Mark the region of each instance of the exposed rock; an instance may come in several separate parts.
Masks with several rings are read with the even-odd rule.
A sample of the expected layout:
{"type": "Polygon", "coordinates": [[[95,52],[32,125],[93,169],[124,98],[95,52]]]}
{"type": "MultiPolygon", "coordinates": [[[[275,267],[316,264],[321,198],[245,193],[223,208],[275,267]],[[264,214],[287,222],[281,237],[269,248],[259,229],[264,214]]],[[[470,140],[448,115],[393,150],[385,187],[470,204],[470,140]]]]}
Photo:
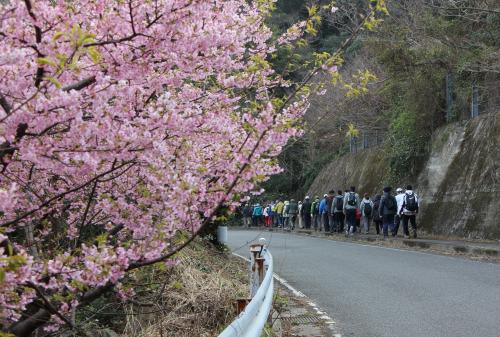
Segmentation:
{"type": "MultiPolygon", "coordinates": [[[[500,238],[500,232],[500,139],[500,121],[497,114],[487,114],[469,121],[450,124],[436,131],[433,136],[431,152],[415,184],[422,201],[419,223],[428,231],[436,234],[474,238],[500,238]]],[[[388,163],[381,147],[363,151],[355,155],[347,155],[329,164],[317,177],[308,191],[308,195],[321,195],[331,189],[343,189],[354,184],[360,193],[367,192],[372,194],[381,190],[387,177],[388,163]]]]}

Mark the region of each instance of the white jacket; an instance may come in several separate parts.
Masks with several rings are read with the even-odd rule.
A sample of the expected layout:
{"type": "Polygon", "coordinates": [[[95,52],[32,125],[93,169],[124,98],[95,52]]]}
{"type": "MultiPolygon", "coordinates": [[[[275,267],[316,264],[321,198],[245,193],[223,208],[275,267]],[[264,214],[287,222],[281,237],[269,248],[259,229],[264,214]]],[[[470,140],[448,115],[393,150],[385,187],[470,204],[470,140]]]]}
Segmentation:
{"type": "Polygon", "coordinates": [[[403,214],[408,215],[413,215],[417,213],[420,206],[420,200],[416,193],[415,192],[411,190],[407,190],[403,195],[403,203],[400,209],[401,209],[403,214]],[[417,203],[417,211],[412,212],[407,209],[406,208],[406,197],[407,195],[410,196],[414,195],[417,203]]]}
{"type": "Polygon", "coordinates": [[[402,210],[403,202],[404,204],[404,198],[405,194],[403,193],[399,194],[398,194],[395,196],[397,204],[397,210],[396,215],[397,215],[401,214],[402,210]]]}

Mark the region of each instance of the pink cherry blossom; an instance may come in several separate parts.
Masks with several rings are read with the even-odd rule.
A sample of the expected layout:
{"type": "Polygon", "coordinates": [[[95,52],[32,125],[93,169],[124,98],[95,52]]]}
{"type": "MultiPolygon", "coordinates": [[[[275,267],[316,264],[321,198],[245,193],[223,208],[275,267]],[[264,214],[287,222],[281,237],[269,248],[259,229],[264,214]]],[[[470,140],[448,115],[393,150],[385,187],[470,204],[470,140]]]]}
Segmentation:
{"type": "MultiPolygon", "coordinates": [[[[53,331],[68,323],[64,318],[79,306],[88,305],[88,291],[98,289],[109,289],[112,284],[123,298],[130,296],[133,290],[121,287],[120,281],[130,270],[156,262],[167,262],[175,249],[170,240],[179,230],[196,234],[223,205],[236,207],[249,192],[262,193],[254,178],[280,173],[280,168],[269,159],[277,156],[290,138],[299,136],[301,131],[290,126],[308,108],[307,97],[300,97],[284,107],[272,106],[270,94],[290,84],[275,73],[265,60],[275,51],[272,33],[264,22],[267,9],[252,2],[240,0],[207,1],[169,0],[49,1],[11,0],[0,5],[0,265],[0,322],[5,329],[23,320],[21,313],[41,292],[60,313],[29,328],[53,331]],[[66,300],[53,295],[68,292],[75,296],[66,300]]],[[[300,37],[304,24],[300,23],[276,43],[287,43],[300,37]]]]}

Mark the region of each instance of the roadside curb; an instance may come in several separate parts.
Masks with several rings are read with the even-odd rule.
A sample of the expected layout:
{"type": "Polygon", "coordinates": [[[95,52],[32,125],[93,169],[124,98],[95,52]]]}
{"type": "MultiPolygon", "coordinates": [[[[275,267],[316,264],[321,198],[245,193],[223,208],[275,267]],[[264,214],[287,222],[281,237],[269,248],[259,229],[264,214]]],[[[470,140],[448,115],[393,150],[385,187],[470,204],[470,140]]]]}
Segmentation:
{"type": "Polygon", "coordinates": [[[465,258],[496,263],[500,263],[500,244],[483,242],[473,242],[452,240],[448,241],[444,240],[422,239],[406,239],[401,237],[391,238],[385,240],[373,234],[358,234],[350,237],[346,237],[342,234],[337,234],[318,232],[302,229],[297,229],[293,231],[274,228],[253,228],[235,227],[233,229],[253,231],[265,231],[312,237],[342,242],[348,242],[371,245],[379,247],[395,248],[412,251],[425,251],[450,256],[464,257],[465,258]]]}

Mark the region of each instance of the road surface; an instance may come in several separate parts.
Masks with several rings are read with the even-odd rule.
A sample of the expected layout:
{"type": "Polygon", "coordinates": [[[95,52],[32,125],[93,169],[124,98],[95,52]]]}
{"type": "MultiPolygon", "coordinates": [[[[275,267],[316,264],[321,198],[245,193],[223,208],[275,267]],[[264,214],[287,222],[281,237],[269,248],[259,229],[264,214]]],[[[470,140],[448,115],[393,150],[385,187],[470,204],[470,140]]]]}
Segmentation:
{"type": "Polygon", "coordinates": [[[245,244],[250,240],[264,236],[270,244],[270,249],[274,258],[275,272],[285,279],[293,286],[304,293],[336,321],[342,336],[371,337],[500,337],[500,265],[467,260],[459,258],[357,244],[275,232],[239,231],[229,231],[229,246],[241,255],[248,255],[248,248],[245,244]]]}

